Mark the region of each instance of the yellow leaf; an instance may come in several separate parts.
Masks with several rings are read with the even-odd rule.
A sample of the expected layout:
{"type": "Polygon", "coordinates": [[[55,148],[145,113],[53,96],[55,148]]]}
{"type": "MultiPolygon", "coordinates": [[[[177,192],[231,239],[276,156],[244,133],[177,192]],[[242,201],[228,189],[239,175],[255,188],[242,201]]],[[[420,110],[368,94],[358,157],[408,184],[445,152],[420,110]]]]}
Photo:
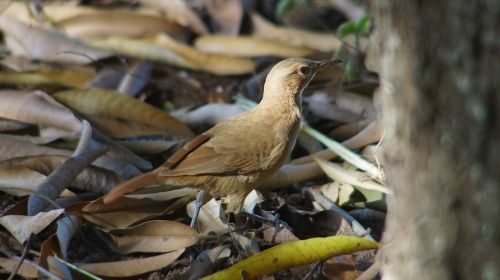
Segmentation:
{"type": "Polygon", "coordinates": [[[87,82],[88,82],[95,77],[95,71],[90,69],[74,70],[55,70],[43,68],[33,72],[0,72],[0,83],[5,84],[17,84],[40,85],[59,85],[77,88],[81,88],[85,86],[87,82]]]}
{"type": "Polygon", "coordinates": [[[165,112],[153,106],[123,94],[111,90],[95,89],[85,89],[81,90],[74,90],[59,92],[53,95],[57,100],[86,118],[95,126],[107,134],[114,138],[125,138],[140,135],[170,135],[182,137],[188,137],[192,135],[191,130],[185,125],[165,112]]]}
{"type": "Polygon", "coordinates": [[[333,256],[348,254],[364,250],[375,249],[379,247],[378,243],[363,238],[348,236],[331,236],[333,237],[315,238],[278,245],[246,259],[226,269],[204,278],[206,280],[241,279],[253,279],[257,277],[276,272],[285,268],[302,265],[329,258],[333,256]]]}

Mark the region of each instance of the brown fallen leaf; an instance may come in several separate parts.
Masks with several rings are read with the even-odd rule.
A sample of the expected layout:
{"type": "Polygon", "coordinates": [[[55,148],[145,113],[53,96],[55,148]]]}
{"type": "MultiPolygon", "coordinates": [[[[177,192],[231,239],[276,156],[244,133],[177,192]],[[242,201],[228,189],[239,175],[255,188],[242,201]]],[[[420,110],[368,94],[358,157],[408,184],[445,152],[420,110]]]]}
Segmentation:
{"type": "Polygon", "coordinates": [[[29,168],[16,166],[14,167],[8,167],[2,166],[0,169],[0,190],[14,196],[25,196],[30,194],[36,191],[37,186],[46,178],[46,176],[29,168]]]}
{"type": "Polygon", "coordinates": [[[95,263],[77,263],[75,265],[82,269],[92,273],[96,275],[108,277],[126,277],[138,275],[164,268],[169,265],[179,257],[183,253],[185,249],[180,249],[175,251],[151,257],[143,257],[130,259],[122,261],[95,263]]]}
{"type": "Polygon", "coordinates": [[[84,40],[99,38],[105,38],[111,36],[118,36],[133,37],[142,36],[155,33],[165,32],[177,39],[184,40],[190,35],[190,31],[176,23],[157,15],[150,15],[142,14],[129,10],[96,10],[91,14],[79,15],[68,18],[57,22],[57,26],[70,36],[84,40]]]}
{"type": "Polygon", "coordinates": [[[219,54],[223,54],[244,57],[272,56],[283,57],[300,57],[313,53],[312,49],[301,47],[296,47],[275,41],[260,38],[252,36],[238,36],[206,35],[196,39],[195,44],[195,48],[206,53],[219,54]]]}
{"type": "Polygon", "coordinates": [[[128,228],[120,228],[111,230],[108,232],[116,245],[116,250],[123,254],[127,254],[137,252],[143,252],[158,253],[169,252],[188,247],[197,243],[200,234],[194,229],[184,224],[178,222],[165,220],[153,220],[128,228]]]}
{"type": "Polygon", "coordinates": [[[205,1],[204,5],[207,11],[210,16],[210,21],[212,29],[214,33],[227,35],[230,36],[235,36],[239,33],[241,22],[243,18],[243,8],[241,2],[238,0],[227,0],[223,1],[213,0],[205,1]]]}
{"type": "MultiPolygon", "coordinates": [[[[197,221],[198,227],[200,234],[205,235],[209,234],[211,232],[220,233],[229,230],[228,226],[224,224],[221,218],[221,205],[219,200],[212,199],[202,206],[197,221]]],[[[194,201],[187,205],[187,212],[191,217],[194,210],[194,201]]]]}
{"type": "Polygon", "coordinates": [[[201,19],[188,5],[186,1],[182,0],[138,0],[141,4],[154,9],[159,10],[164,13],[167,18],[174,21],[180,25],[189,28],[198,34],[207,34],[208,31],[205,25],[201,19]]]}
{"type": "Polygon", "coordinates": [[[278,27],[266,20],[261,16],[255,13],[251,15],[253,26],[253,35],[261,38],[278,41],[282,43],[300,47],[305,47],[325,52],[333,51],[339,48],[343,42],[334,35],[320,33],[288,27],[278,27]]]}
{"type": "MultiPolygon", "coordinates": [[[[21,266],[17,272],[17,275],[27,278],[37,278],[39,277],[37,268],[35,264],[30,261],[24,260],[21,266]]],[[[1,267],[6,271],[10,273],[10,272],[14,271],[15,268],[18,264],[20,260],[19,258],[8,258],[0,257],[0,267],[1,267]]]]}
{"type": "MultiPolygon", "coordinates": [[[[121,177],[114,173],[104,169],[91,165],[83,170],[75,179],[70,186],[83,192],[90,192],[103,194],[108,192],[113,187],[123,181],[121,177]]],[[[14,158],[0,162],[0,170],[7,168],[27,168],[37,173],[47,176],[51,174],[54,170],[71,157],[66,156],[49,155],[39,155],[41,156],[23,157],[14,158]]],[[[25,171],[21,171],[26,173],[27,176],[29,174],[25,171]]],[[[40,176],[33,175],[37,178],[40,176]]]]}
{"type": "Polygon", "coordinates": [[[94,47],[142,59],[161,62],[193,70],[198,70],[220,75],[238,75],[250,73],[255,69],[256,65],[252,60],[222,55],[207,54],[200,52],[190,46],[178,42],[164,34],[160,34],[153,39],[148,41],[136,39],[130,39],[114,37],[89,43],[94,47]]]}
{"type": "Polygon", "coordinates": [[[114,91],[101,89],[85,89],[83,90],[74,90],[59,92],[53,95],[57,100],[92,122],[94,126],[108,135],[114,138],[125,138],[142,135],[167,135],[182,138],[192,136],[191,130],[184,124],[172,117],[166,112],[159,109],[151,105],[140,101],[136,99],[114,91]]]}
{"type": "Polygon", "coordinates": [[[134,199],[126,197],[120,197],[117,201],[110,204],[104,204],[100,198],[83,207],[81,213],[85,219],[100,226],[105,229],[110,230],[116,228],[123,228],[148,218],[155,217],[165,213],[169,213],[178,209],[185,207],[186,203],[183,198],[166,201],[158,201],[146,198],[138,199],[134,199]],[[180,204],[176,202],[180,200],[180,204]]]}
{"type": "Polygon", "coordinates": [[[13,215],[9,215],[0,217],[0,224],[8,230],[20,243],[24,243],[32,234],[37,234],[47,227],[50,224],[59,216],[64,212],[64,209],[57,209],[46,212],[40,212],[34,216],[13,215]]]}
{"type": "Polygon", "coordinates": [[[46,68],[41,68],[36,71],[28,72],[0,72],[0,84],[11,84],[18,85],[16,84],[39,85],[56,85],[77,88],[85,87],[86,83],[93,79],[95,75],[95,70],[88,68],[84,68],[76,70],[68,69],[62,70],[58,70],[46,68]]]}
{"type": "Polygon", "coordinates": [[[355,259],[352,255],[348,255],[344,256],[339,256],[333,257],[327,260],[323,263],[322,272],[324,276],[328,279],[347,280],[356,280],[360,273],[357,271],[356,266],[357,263],[355,259]]]}
{"type": "Polygon", "coordinates": [[[72,132],[76,133],[80,131],[82,127],[82,122],[74,116],[72,112],[45,93],[41,91],[22,91],[4,90],[0,92],[0,117],[41,125],[52,126],[72,132]]]}
{"type": "Polygon", "coordinates": [[[370,178],[365,173],[353,170],[344,169],[339,165],[335,163],[323,160],[324,159],[314,158],[318,164],[329,177],[334,180],[341,183],[351,185],[370,190],[374,190],[388,194],[393,194],[393,191],[387,187],[368,179],[370,178]]]}
{"type": "Polygon", "coordinates": [[[30,26],[11,17],[2,15],[0,18],[0,28],[6,36],[6,44],[11,52],[17,56],[22,56],[43,61],[78,64],[87,64],[106,57],[109,57],[111,54],[107,52],[98,50],[88,46],[82,42],[72,38],[70,38],[59,32],[54,31],[35,26],[30,26]]]}

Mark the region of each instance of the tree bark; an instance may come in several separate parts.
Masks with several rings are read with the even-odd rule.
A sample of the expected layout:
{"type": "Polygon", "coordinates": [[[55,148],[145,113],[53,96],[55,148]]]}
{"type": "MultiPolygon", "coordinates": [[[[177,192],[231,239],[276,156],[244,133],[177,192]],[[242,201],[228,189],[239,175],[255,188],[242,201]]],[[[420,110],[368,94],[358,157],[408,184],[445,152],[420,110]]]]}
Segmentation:
{"type": "Polygon", "coordinates": [[[376,0],[374,9],[376,21],[376,51],[371,54],[371,59],[378,57],[381,86],[378,93],[382,101],[383,122],[385,129],[384,144],[387,155],[387,178],[396,195],[388,200],[388,215],[381,257],[384,279],[500,279],[500,92],[500,0],[473,1],[461,0],[420,1],[376,0]]]}

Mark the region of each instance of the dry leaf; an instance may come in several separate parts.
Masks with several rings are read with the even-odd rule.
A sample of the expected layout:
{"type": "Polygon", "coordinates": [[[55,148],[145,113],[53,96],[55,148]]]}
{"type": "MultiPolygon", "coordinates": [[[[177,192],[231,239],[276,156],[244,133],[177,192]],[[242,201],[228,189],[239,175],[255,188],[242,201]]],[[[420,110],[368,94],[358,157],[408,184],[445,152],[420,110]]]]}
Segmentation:
{"type": "Polygon", "coordinates": [[[52,126],[72,132],[78,133],[82,127],[82,123],[74,116],[72,112],[45,93],[41,91],[32,91],[32,92],[5,90],[0,92],[0,117],[41,125],[52,126]]]}
{"type": "Polygon", "coordinates": [[[61,70],[57,70],[45,68],[41,68],[36,71],[28,72],[0,72],[0,83],[5,84],[11,84],[15,85],[19,84],[38,85],[56,85],[77,88],[85,87],[86,83],[93,79],[95,75],[95,71],[92,69],[85,69],[73,70],[69,69],[61,70]]]}
{"type": "Polygon", "coordinates": [[[141,4],[146,6],[151,7],[164,13],[169,20],[172,20],[179,24],[179,25],[191,28],[195,33],[200,34],[207,34],[208,31],[205,25],[198,15],[187,5],[186,1],[182,0],[140,0],[141,4]]]}
{"type": "Polygon", "coordinates": [[[270,22],[266,20],[261,16],[255,13],[251,15],[253,26],[253,35],[261,38],[278,41],[284,44],[288,44],[294,46],[311,48],[319,51],[328,52],[338,49],[342,43],[337,37],[331,34],[326,34],[286,27],[279,27],[275,26],[270,22]]]}
{"type": "Polygon", "coordinates": [[[188,112],[184,110],[180,110],[172,114],[181,121],[189,126],[212,125],[212,126],[224,120],[245,112],[245,111],[242,107],[235,104],[209,103],[188,112]]]}
{"type": "Polygon", "coordinates": [[[199,238],[199,233],[195,230],[187,225],[175,221],[159,220],[153,220],[129,228],[115,229],[108,231],[117,247],[117,251],[123,254],[127,254],[137,252],[143,252],[158,253],[169,252],[188,247],[196,243],[199,238]]]}
{"type": "MultiPolygon", "coordinates": [[[[113,187],[124,180],[116,174],[104,169],[94,166],[88,166],[77,176],[70,186],[84,192],[90,192],[103,194],[108,192],[113,187]]],[[[54,170],[70,158],[66,156],[48,155],[42,155],[40,156],[22,157],[14,158],[1,162],[0,163],[0,168],[20,168],[29,168],[29,169],[46,176],[50,175],[54,170]]],[[[68,168],[67,172],[71,172],[68,168]]],[[[28,176],[28,172],[24,171],[28,176]]],[[[36,188],[39,185],[35,185],[36,188]]]]}
{"type": "Polygon", "coordinates": [[[191,130],[185,125],[169,115],[169,114],[151,105],[138,100],[115,91],[99,89],[86,89],[84,90],[73,90],[60,92],[53,95],[57,100],[92,122],[94,126],[108,135],[114,138],[125,138],[142,135],[170,135],[180,137],[187,137],[192,136],[191,130]]]}
{"type": "Polygon", "coordinates": [[[67,37],[61,33],[35,26],[30,26],[27,24],[16,20],[8,16],[2,15],[0,18],[0,27],[7,36],[6,43],[10,50],[14,55],[21,56],[44,61],[55,62],[79,64],[85,64],[93,62],[102,58],[109,57],[110,53],[94,49],[75,39],[67,37]]]}
{"type": "Polygon", "coordinates": [[[334,180],[344,184],[352,185],[371,190],[374,190],[388,194],[393,194],[392,190],[388,189],[387,187],[369,180],[369,177],[365,173],[352,170],[348,170],[343,168],[337,164],[330,162],[324,160],[319,158],[314,158],[318,164],[328,176],[334,180]]]}
{"type": "Polygon", "coordinates": [[[86,40],[98,38],[105,38],[111,36],[117,36],[134,37],[143,36],[149,34],[165,32],[174,37],[183,40],[189,36],[189,31],[176,23],[156,15],[151,15],[141,14],[133,11],[121,10],[96,10],[91,14],[79,15],[62,20],[57,22],[57,26],[61,28],[64,32],[70,36],[86,40]]]}
{"type": "MultiPolygon", "coordinates": [[[[21,266],[17,272],[17,275],[27,278],[38,278],[38,271],[36,266],[30,261],[28,261],[24,260],[21,266]]],[[[21,260],[17,258],[11,259],[0,257],[0,265],[4,270],[8,272],[12,272],[19,262],[21,260]]]]}
{"type": "MultiPolygon", "coordinates": [[[[220,216],[221,214],[221,206],[219,200],[212,199],[202,206],[197,221],[198,228],[200,232],[200,234],[205,235],[211,232],[220,233],[228,230],[228,228],[222,221],[220,216]]],[[[194,201],[193,201],[187,205],[187,212],[191,217],[194,210],[194,201]]]]}
{"type": "Polygon", "coordinates": [[[58,209],[47,212],[40,212],[34,216],[13,215],[9,215],[0,217],[0,224],[6,228],[20,243],[24,243],[29,238],[31,234],[37,234],[47,227],[50,224],[59,216],[64,212],[64,209],[58,209]]]}
{"type": "Polygon", "coordinates": [[[237,75],[251,73],[256,66],[254,62],[248,59],[231,57],[232,56],[206,54],[198,51],[190,46],[178,42],[164,34],[160,34],[152,41],[148,41],[133,39],[128,39],[115,37],[104,40],[92,42],[91,45],[101,49],[112,51],[121,54],[148,60],[161,62],[193,70],[200,70],[219,75],[237,75]]]}
{"type": "Polygon", "coordinates": [[[210,16],[211,23],[212,29],[215,33],[222,34],[230,36],[236,36],[239,32],[241,22],[243,18],[243,8],[241,2],[238,0],[226,0],[222,1],[218,0],[207,0],[204,4],[210,16]]]}
{"type": "Polygon", "coordinates": [[[169,265],[179,257],[184,252],[184,248],[179,250],[156,256],[150,257],[143,257],[121,261],[96,263],[75,264],[80,268],[96,275],[108,277],[126,277],[138,275],[164,268],[169,265]]]}
{"type": "Polygon", "coordinates": [[[195,47],[199,50],[206,53],[221,54],[245,57],[269,56],[286,57],[301,57],[312,53],[314,51],[308,48],[289,46],[291,45],[251,36],[239,36],[235,37],[229,36],[213,35],[211,36],[203,36],[198,38],[195,42],[195,47]]]}
{"type": "Polygon", "coordinates": [[[183,198],[175,200],[175,199],[168,201],[158,201],[146,198],[138,199],[134,199],[126,197],[121,197],[109,205],[102,202],[102,198],[96,200],[83,207],[81,212],[85,219],[102,227],[109,230],[116,228],[124,228],[147,218],[151,218],[164,213],[174,211],[183,207],[185,207],[186,203],[183,198]]]}
{"type": "Polygon", "coordinates": [[[36,191],[37,187],[46,177],[46,176],[29,168],[16,166],[0,166],[0,190],[5,192],[11,195],[18,196],[25,196],[30,194],[36,191]]]}

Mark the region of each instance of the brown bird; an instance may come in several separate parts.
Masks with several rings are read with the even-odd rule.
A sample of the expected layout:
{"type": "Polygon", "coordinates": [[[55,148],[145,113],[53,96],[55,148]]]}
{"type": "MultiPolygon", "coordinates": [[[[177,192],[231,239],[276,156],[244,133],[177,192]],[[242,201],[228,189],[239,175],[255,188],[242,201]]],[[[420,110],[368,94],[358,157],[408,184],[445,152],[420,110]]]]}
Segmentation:
{"type": "MultiPolygon", "coordinates": [[[[327,65],[341,61],[320,62],[301,58],[291,58],[280,62],[272,68],[265,81],[263,97],[260,103],[253,109],[222,122],[188,142],[157,169],[134,178],[119,185],[108,193],[103,199],[104,203],[110,203],[122,195],[147,186],[157,184],[191,187],[209,191],[211,196],[216,197],[238,194],[242,197],[253,189],[257,188],[280,168],[290,154],[295,144],[301,121],[301,93],[313,78],[317,71],[327,65]]],[[[203,194],[199,194],[197,200],[197,206],[200,205],[203,194]]],[[[196,212],[192,219],[196,220],[196,212]]]]}

